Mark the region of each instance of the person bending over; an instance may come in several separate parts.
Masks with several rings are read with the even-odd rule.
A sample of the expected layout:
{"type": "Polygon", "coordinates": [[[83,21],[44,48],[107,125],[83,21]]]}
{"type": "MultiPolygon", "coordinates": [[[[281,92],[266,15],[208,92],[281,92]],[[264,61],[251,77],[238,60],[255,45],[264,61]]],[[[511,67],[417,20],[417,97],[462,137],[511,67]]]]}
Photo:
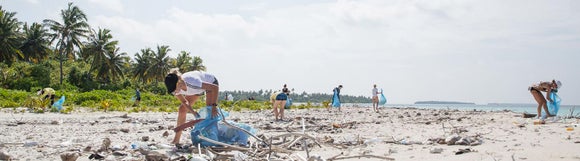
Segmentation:
{"type": "MultiPolygon", "coordinates": [[[[186,122],[186,116],[187,112],[191,112],[195,115],[198,115],[196,111],[191,107],[205,91],[206,99],[206,106],[212,106],[212,110],[211,113],[212,117],[216,117],[218,113],[216,107],[217,109],[217,104],[219,88],[219,84],[217,78],[213,75],[208,73],[197,71],[192,71],[181,74],[178,68],[172,68],[165,79],[165,84],[169,94],[174,95],[181,103],[178,112],[177,127],[186,122]]],[[[177,131],[174,138],[172,142],[174,144],[179,144],[182,131],[177,131]]]]}
{"type": "Polygon", "coordinates": [[[284,116],[284,107],[288,98],[289,91],[286,84],[284,84],[282,91],[282,92],[276,95],[275,100],[273,103],[273,110],[275,117],[276,120],[283,120],[284,116]]]}
{"type": "Polygon", "coordinates": [[[550,95],[551,92],[557,92],[558,90],[562,85],[563,84],[559,81],[557,80],[553,80],[549,82],[544,82],[542,81],[529,87],[528,88],[538,105],[537,108],[537,117],[541,119],[541,114],[542,106],[548,117],[549,116],[555,116],[551,114],[548,112],[547,102],[548,101],[552,102],[554,100],[551,100],[550,95]],[[546,92],[546,96],[545,99],[542,93],[542,92],[546,92]]]}

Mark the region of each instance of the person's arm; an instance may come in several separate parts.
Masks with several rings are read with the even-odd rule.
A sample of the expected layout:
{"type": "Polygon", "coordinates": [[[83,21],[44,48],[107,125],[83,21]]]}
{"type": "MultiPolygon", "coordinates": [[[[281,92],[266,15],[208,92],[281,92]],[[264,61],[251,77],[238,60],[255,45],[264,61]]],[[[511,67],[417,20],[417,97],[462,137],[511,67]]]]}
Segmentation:
{"type": "Polygon", "coordinates": [[[195,115],[197,115],[197,112],[194,110],[185,97],[186,97],[186,96],[179,94],[181,95],[175,96],[180,100],[181,104],[180,107],[182,106],[186,108],[187,108],[187,110],[191,113],[195,115]]]}
{"type": "Polygon", "coordinates": [[[218,94],[219,90],[219,86],[209,83],[207,83],[203,82],[201,88],[205,90],[206,92],[206,105],[208,106],[212,106],[212,117],[214,117],[218,116],[217,105],[218,94]]]}

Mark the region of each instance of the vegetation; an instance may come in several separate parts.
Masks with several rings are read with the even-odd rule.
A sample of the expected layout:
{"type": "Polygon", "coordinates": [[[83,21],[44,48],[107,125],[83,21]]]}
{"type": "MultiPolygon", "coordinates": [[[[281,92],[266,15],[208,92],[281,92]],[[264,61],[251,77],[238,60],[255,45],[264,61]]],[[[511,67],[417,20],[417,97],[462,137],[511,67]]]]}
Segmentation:
{"type": "MultiPolygon", "coordinates": [[[[66,100],[60,112],[67,113],[72,111],[77,107],[88,107],[95,110],[140,112],[141,111],[176,111],[179,105],[179,101],[166,93],[166,89],[162,82],[169,69],[177,67],[182,71],[189,71],[194,70],[205,71],[206,67],[201,57],[193,55],[187,51],[180,51],[176,58],[170,57],[171,48],[167,45],[159,45],[153,48],[147,46],[135,53],[132,59],[118,46],[119,42],[113,38],[113,31],[105,28],[96,29],[90,26],[86,14],[77,6],[70,2],[67,7],[60,12],[59,20],[46,19],[41,23],[36,22],[29,24],[18,21],[16,12],[5,11],[0,5],[0,88],[0,107],[26,107],[36,112],[54,111],[54,109],[47,108],[49,101],[36,97],[36,91],[46,87],[55,88],[57,99],[65,95],[66,100]],[[142,100],[139,107],[131,107],[136,88],[140,89],[142,100]]],[[[226,94],[230,94],[239,99],[233,101],[220,101],[220,106],[233,110],[250,109],[257,110],[270,108],[269,96],[272,91],[261,90],[256,92],[234,91],[222,91],[219,98],[223,100],[226,94]],[[247,100],[251,97],[256,100],[247,100]]],[[[290,95],[294,102],[304,102],[304,104],[296,105],[295,108],[310,108],[321,107],[321,102],[330,100],[331,94],[311,94],[303,93],[290,95]]],[[[362,97],[342,96],[343,102],[370,102],[370,98],[362,97]]],[[[201,108],[206,103],[202,100],[197,102],[194,108],[201,108]]]]}

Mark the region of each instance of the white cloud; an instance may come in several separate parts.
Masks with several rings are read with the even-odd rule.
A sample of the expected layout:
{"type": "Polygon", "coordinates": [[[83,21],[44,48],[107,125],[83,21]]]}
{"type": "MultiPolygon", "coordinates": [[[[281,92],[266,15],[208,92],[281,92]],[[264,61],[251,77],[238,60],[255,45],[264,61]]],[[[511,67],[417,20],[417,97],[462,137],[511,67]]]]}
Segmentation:
{"type": "Polygon", "coordinates": [[[39,0],[26,0],[26,2],[33,4],[39,4],[39,0]]]}
{"type": "MultiPolygon", "coordinates": [[[[108,10],[117,12],[118,13],[122,13],[124,9],[123,5],[121,1],[122,0],[89,0],[90,3],[93,3],[98,5],[108,10]]],[[[148,2],[144,2],[142,3],[146,3],[148,2]]]]}

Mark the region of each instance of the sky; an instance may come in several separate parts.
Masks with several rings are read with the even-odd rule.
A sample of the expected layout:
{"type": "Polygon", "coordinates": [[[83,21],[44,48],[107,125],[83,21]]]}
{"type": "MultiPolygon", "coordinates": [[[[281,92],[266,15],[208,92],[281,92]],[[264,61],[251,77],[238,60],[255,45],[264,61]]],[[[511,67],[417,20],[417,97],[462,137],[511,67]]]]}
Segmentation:
{"type": "MultiPolygon", "coordinates": [[[[553,1],[537,0],[442,0],[438,1],[392,0],[282,0],[278,1],[258,0],[226,0],[218,1],[184,0],[82,0],[73,2],[86,14],[91,28],[110,28],[114,40],[118,40],[121,51],[132,57],[141,49],[154,48],[158,45],[167,45],[171,48],[170,56],[175,58],[180,51],[191,52],[192,56],[201,56],[208,72],[213,74],[220,80],[220,90],[235,90],[254,91],[271,89],[278,90],[285,84],[296,92],[319,93],[332,93],[332,89],[340,84],[344,86],[341,95],[366,96],[370,97],[373,83],[383,90],[389,104],[411,104],[417,101],[450,101],[473,102],[477,104],[498,103],[536,103],[527,89],[531,84],[541,81],[561,80],[563,85],[558,94],[565,105],[580,105],[580,0],[557,0],[553,1]]],[[[0,0],[2,9],[15,13],[19,21],[31,23],[51,19],[62,22],[59,16],[61,10],[66,8],[69,1],[57,0],[0,0]]]]}

